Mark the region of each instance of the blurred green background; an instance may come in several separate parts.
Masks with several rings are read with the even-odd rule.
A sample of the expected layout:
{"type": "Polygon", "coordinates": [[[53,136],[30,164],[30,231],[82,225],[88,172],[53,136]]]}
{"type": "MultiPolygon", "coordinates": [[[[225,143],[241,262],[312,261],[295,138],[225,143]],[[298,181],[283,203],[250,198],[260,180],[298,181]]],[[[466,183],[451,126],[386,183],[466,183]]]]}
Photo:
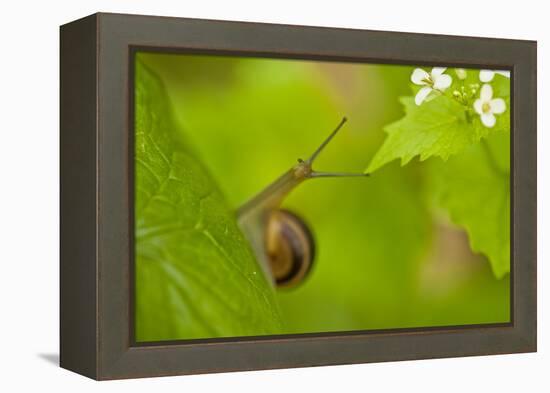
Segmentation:
{"type": "MultiPolygon", "coordinates": [[[[285,201],[283,206],[296,212],[311,225],[317,244],[317,256],[312,273],[300,287],[290,290],[277,290],[277,296],[283,317],[285,333],[300,333],[505,322],[510,320],[510,287],[509,274],[498,281],[492,273],[487,258],[471,253],[465,232],[451,224],[447,217],[432,205],[427,195],[429,160],[422,163],[414,162],[402,168],[396,160],[367,178],[310,179],[295,190],[285,201]]],[[[314,167],[319,170],[362,172],[385,138],[383,126],[404,116],[398,97],[411,94],[409,78],[414,67],[233,57],[163,54],[142,52],[137,56],[164,81],[179,122],[230,203],[235,209],[291,167],[298,158],[307,158],[345,115],[348,122],[319,158],[314,167]]]]}

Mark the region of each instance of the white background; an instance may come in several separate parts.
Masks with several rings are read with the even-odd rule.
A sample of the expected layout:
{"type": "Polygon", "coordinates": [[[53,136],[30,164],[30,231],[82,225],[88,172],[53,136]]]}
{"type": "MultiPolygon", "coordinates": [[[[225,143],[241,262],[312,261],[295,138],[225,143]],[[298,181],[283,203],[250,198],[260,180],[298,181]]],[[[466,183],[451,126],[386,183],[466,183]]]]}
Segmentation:
{"type": "Polygon", "coordinates": [[[549,391],[550,354],[548,313],[542,311],[548,304],[548,270],[544,265],[549,253],[544,236],[550,233],[548,211],[549,183],[545,173],[550,169],[549,139],[545,133],[550,93],[548,63],[550,56],[549,12],[544,1],[525,0],[510,2],[485,0],[419,1],[353,1],[309,2],[273,0],[265,1],[167,1],[163,0],[145,1],[27,1],[3,2],[0,18],[0,231],[0,391],[7,392],[44,390],[77,391],[117,391],[121,389],[190,392],[223,391],[285,392],[304,391],[356,391],[480,392],[549,391]],[[539,250],[539,352],[535,354],[513,355],[268,371],[107,382],[97,383],[57,367],[58,345],[58,231],[58,165],[58,56],[58,26],[97,11],[133,13],[249,21],[479,36],[538,40],[539,218],[538,238],[539,250]]]}

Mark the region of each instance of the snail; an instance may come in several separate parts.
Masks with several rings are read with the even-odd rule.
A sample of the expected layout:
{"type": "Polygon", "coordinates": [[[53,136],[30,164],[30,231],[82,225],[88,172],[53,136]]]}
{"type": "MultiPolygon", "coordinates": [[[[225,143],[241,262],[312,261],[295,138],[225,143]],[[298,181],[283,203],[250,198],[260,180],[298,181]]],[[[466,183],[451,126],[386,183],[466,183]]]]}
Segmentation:
{"type": "Polygon", "coordinates": [[[298,159],[298,163],[244,204],[237,211],[237,219],[241,228],[251,244],[264,273],[271,283],[278,287],[294,287],[302,282],[309,275],[315,256],[315,242],[312,232],[307,224],[296,214],[281,207],[282,202],[289,193],[305,180],[314,178],[335,177],[368,176],[368,174],[360,173],[320,172],[314,170],[312,166],[316,158],[342,127],[347,119],[344,117],[339,124],[307,160],[298,159]]]}

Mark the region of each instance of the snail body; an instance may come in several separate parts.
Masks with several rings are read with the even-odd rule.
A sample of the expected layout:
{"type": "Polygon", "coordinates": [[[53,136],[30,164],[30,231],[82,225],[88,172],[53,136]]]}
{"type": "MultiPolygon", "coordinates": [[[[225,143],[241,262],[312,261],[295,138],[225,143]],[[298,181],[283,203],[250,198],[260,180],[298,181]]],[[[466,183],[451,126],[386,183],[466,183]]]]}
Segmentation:
{"type": "Polygon", "coordinates": [[[238,209],[237,214],[238,223],[249,241],[266,277],[277,287],[294,287],[303,281],[311,270],[316,252],[314,238],[310,228],[301,217],[294,213],[281,208],[281,204],[289,193],[305,180],[313,178],[328,177],[368,176],[367,174],[353,173],[317,172],[312,167],[314,160],[335,135],[346,121],[344,117],[339,125],[307,160],[298,159],[298,163],[238,209]]]}

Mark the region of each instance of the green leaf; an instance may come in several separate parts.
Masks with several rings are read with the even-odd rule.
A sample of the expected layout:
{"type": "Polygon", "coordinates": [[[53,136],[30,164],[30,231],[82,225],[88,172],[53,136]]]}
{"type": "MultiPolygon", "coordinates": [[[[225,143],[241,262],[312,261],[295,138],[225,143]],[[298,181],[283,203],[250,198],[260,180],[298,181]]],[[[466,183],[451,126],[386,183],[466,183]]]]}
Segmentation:
{"type": "Polygon", "coordinates": [[[388,137],[369,165],[367,172],[372,172],[393,160],[400,158],[402,166],[406,164],[415,156],[420,156],[421,161],[433,156],[439,156],[445,160],[451,155],[457,153],[478,140],[481,136],[467,123],[464,111],[460,104],[445,96],[440,96],[417,107],[413,97],[403,97],[399,99],[405,108],[406,116],[399,120],[385,127],[388,137]]]}
{"type": "Polygon", "coordinates": [[[465,229],[468,234],[472,250],[486,255],[490,261],[493,272],[497,278],[501,278],[510,271],[510,133],[498,133],[480,143],[470,147],[461,154],[451,158],[445,163],[438,161],[433,163],[432,170],[435,180],[434,184],[438,201],[441,207],[448,211],[452,221],[465,229]]]}
{"type": "MultiPolygon", "coordinates": [[[[454,78],[453,84],[445,95],[437,95],[419,106],[415,104],[414,97],[402,97],[400,100],[404,107],[405,116],[399,120],[385,127],[385,132],[389,135],[370,163],[367,172],[373,172],[389,162],[401,158],[401,164],[406,165],[414,156],[419,156],[421,161],[433,156],[440,157],[445,160],[484,138],[496,133],[510,129],[509,114],[509,79],[500,75],[496,75],[491,85],[494,91],[494,98],[499,97],[504,98],[507,104],[507,109],[505,113],[497,116],[497,125],[491,129],[482,125],[478,116],[472,109],[473,103],[478,96],[469,98],[469,104],[465,107],[450,96],[450,91],[459,90],[463,87],[467,93],[470,89],[470,80],[463,82],[454,78]]],[[[473,79],[474,72],[470,71],[473,79]]]]}
{"type": "Polygon", "coordinates": [[[464,228],[468,233],[472,250],[485,254],[490,261],[495,276],[502,277],[510,270],[510,193],[509,189],[510,79],[497,74],[490,83],[493,89],[493,98],[504,98],[508,109],[502,114],[498,115],[495,127],[489,129],[482,124],[478,115],[472,108],[472,104],[479,96],[480,83],[477,71],[469,70],[465,81],[454,78],[452,86],[445,94],[436,95],[418,107],[412,97],[402,97],[401,101],[405,108],[405,117],[385,127],[388,136],[366,170],[371,173],[389,162],[399,158],[403,166],[416,156],[422,161],[430,157],[443,158],[435,167],[439,184],[436,188],[440,204],[450,215],[453,221],[464,228]],[[450,92],[463,94],[465,106],[458,102],[450,92]]]}
{"type": "Polygon", "coordinates": [[[271,334],[281,331],[281,321],[273,290],[262,274],[249,246],[237,225],[234,215],[217,186],[194,152],[190,148],[175,120],[170,103],[160,80],[138,60],[136,64],[135,95],[135,177],[136,337],[137,341],[152,341],[271,334]]]}

